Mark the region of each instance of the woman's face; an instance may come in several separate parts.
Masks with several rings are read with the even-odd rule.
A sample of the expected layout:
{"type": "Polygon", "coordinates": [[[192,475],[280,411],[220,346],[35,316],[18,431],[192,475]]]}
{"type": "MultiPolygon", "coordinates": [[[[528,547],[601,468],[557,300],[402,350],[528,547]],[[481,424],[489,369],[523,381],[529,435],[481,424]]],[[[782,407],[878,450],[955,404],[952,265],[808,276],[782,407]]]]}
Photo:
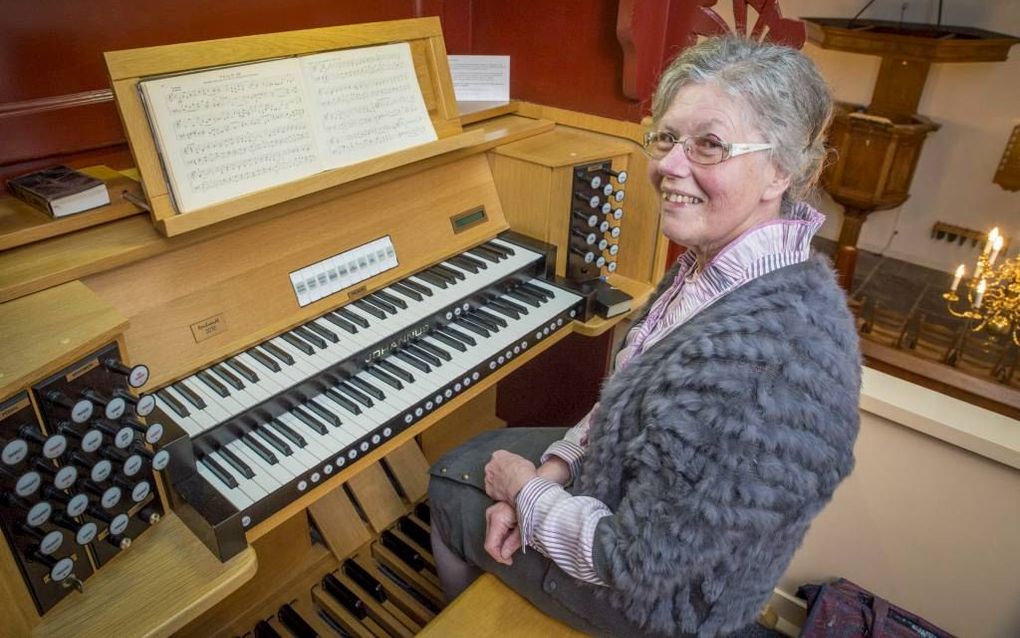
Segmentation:
{"type": "MultiPolygon", "coordinates": [[[[664,159],[649,161],[649,178],[659,194],[663,233],[672,241],[694,250],[702,265],[706,264],[724,247],[754,225],[779,217],[781,197],[789,184],[789,177],[780,174],[771,161],[768,150],[736,156],[718,164],[708,166],[691,163],[679,142],[664,159]]],[[[750,115],[742,104],[714,85],[687,85],[679,90],[669,108],[656,124],[656,129],[670,132],[680,139],[690,136],[712,136],[725,143],[765,143],[764,137],[752,127],[750,115]]]]}

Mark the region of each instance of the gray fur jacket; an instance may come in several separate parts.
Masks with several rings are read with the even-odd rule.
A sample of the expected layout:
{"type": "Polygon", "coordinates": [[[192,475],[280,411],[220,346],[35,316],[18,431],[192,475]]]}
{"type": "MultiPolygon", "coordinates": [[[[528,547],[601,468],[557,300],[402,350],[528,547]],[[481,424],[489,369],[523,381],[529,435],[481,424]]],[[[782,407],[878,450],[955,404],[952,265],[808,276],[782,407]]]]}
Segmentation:
{"type": "MultiPolygon", "coordinates": [[[[805,262],[768,273],[731,292],[648,349],[605,383],[592,424],[589,447],[572,493],[598,498],[615,513],[598,522],[594,554],[597,573],[610,587],[595,590],[633,622],[654,633],[717,636],[752,623],[804,537],[810,523],[853,467],[853,446],[859,423],[860,357],[854,323],[828,264],[817,256],[805,262]]],[[[673,280],[668,275],[656,296],[673,280]]]]}

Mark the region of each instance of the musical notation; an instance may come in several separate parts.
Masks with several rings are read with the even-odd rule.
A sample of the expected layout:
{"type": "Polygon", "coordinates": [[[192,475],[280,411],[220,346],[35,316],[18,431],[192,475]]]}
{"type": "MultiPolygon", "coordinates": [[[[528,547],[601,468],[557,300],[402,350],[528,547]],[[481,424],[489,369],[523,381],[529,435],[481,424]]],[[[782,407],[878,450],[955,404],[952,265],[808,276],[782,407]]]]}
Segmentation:
{"type": "Polygon", "coordinates": [[[437,139],[419,88],[408,44],[400,43],[249,64],[143,81],[140,86],[179,212],[186,212],[305,177],[322,170],[344,166],[437,139]]]}

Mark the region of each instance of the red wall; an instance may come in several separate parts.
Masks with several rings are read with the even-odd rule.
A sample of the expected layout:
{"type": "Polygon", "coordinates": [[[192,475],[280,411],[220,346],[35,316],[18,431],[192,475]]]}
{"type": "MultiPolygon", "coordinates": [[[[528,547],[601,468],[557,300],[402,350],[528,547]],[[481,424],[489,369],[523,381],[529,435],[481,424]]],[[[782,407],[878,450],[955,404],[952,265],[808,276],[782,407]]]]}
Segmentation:
{"type": "Polygon", "coordinates": [[[434,15],[442,17],[448,53],[503,54],[511,56],[512,96],[520,99],[619,118],[640,119],[640,105],[624,97],[621,88],[622,59],[615,32],[618,0],[499,1],[495,0],[239,0],[185,0],[145,3],[134,0],[48,0],[44,3],[0,0],[3,16],[0,39],[0,179],[60,160],[79,166],[100,161],[119,167],[132,165],[114,104],[108,101],[82,106],[68,105],[69,95],[109,88],[102,52],[106,51],[252,34],[434,15]],[[53,98],[53,110],[43,110],[35,100],[53,98]]]}

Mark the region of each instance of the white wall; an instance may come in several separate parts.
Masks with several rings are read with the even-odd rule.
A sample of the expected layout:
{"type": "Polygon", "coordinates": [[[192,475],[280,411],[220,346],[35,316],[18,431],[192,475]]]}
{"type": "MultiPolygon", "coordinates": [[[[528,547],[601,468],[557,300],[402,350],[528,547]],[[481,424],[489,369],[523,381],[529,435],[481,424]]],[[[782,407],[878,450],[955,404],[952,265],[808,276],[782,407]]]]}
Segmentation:
{"type": "MultiPolygon", "coordinates": [[[[858,247],[879,253],[887,246],[886,255],[950,272],[960,263],[972,264],[981,247],[961,246],[929,238],[933,223],[940,221],[987,232],[995,225],[1011,240],[1010,256],[1020,253],[1020,192],[1008,192],[991,182],[1011,131],[1020,121],[1020,45],[1015,45],[1006,62],[932,65],[918,111],[942,125],[925,143],[910,191],[910,199],[897,209],[873,213],[863,227],[858,247]]],[[[816,61],[831,85],[838,100],[868,104],[879,69],[878,57],[824,50],[808,43],[803,50],[816,61]]],[[[1020,0],[943,0],[943,24],[980,28],[1020,37],[1020,0]]],[[[865,5],[866,0],[779,0],[785,17],[851,17],[865,5]]],[[[938,0],[907,0],[904,21],[935,22],[938,0]]],[[[899,20],[903,0],[876,0],[861,18],[899,20]]],[[[836,240],[842,219],[842,207],[828,200],[821,207],[829,218],[820,235],[836,240]]],[[[730,10],[728,1],[717,4],[721,14],[730,10]]]]}

